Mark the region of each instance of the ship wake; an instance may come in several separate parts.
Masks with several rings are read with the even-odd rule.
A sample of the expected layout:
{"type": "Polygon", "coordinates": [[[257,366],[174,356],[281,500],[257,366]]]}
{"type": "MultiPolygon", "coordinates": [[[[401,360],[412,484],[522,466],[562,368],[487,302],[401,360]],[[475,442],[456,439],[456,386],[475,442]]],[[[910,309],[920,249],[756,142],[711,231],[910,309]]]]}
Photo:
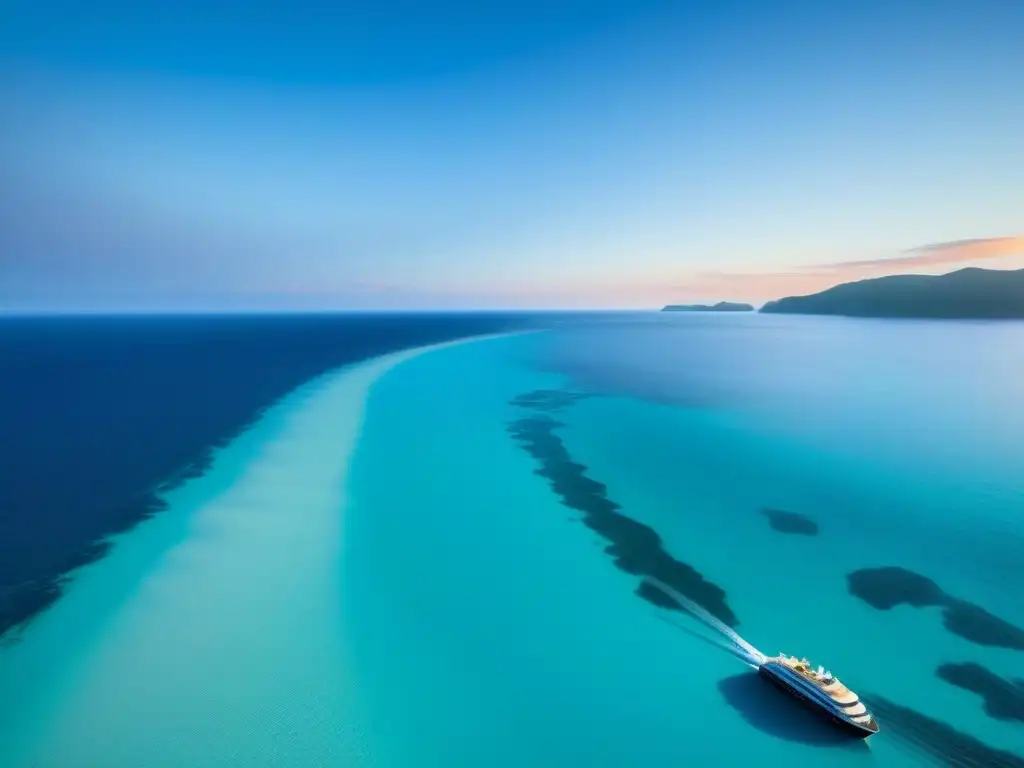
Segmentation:
{"type": "Polygon", "coordinates": [[[694,632],[676,620],[663,616],[666,621],[735,656],[749,666],[756,669],[766,660],[767,656],[737,633],[737,632],[697,603],[663,582],[648,576],[645,581],[675,601],[683,610],[716,634],[713,638],[694,632]]]}

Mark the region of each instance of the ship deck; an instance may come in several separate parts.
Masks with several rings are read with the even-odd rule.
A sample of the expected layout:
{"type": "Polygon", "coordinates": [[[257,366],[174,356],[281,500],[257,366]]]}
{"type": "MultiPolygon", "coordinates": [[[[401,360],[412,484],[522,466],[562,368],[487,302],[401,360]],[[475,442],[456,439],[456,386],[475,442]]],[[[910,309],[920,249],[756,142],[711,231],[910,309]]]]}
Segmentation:
{"type": "Polygon", "coordinates": [[[831,716],[843,728],[858,736],[862,737],[878,731],[877,723],[856,694],[834,678],[828,683],[811,671],[807,662],[782,656],[766,658],[762,666],[762,671],[776,684],[784,687],[801,698],[820,707],[826,707],[823,701],[814,702],[805,693],[801,693],[794,680],[786,681],[786,676],[772,671],[771,666],[785,668],[793,677],[797,677],[821,692],[837,705],[839,710],[831,716]]]}

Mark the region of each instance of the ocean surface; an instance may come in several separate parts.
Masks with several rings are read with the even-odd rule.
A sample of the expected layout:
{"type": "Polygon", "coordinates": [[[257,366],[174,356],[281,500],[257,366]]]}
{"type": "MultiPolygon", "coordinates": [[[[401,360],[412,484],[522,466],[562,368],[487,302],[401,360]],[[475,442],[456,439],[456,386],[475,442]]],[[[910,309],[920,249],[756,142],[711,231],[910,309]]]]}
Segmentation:
{"type": "Polygon", "coordinates": [[[371,766],[386,768],[481,766],[1024,766],[1024,323],[887,321],[777,316],[612,314],[596,316],[392,316],[0,320],[0,402],[5,434],[0,496],[0,767],[371,766]],[[850,742],[756,677],[724,633],[684,610],[645,576],[680,592],[765,653],[788,652],[825,665],[869,702],[883,730],[867,742],[850,742]]]}

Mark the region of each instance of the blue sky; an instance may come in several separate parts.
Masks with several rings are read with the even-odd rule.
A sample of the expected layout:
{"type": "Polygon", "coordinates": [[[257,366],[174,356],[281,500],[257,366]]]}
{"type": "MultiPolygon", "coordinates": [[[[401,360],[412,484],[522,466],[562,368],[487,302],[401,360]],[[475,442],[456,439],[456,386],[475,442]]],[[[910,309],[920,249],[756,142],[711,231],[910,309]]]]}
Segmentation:
{"type": "Polygon", "coordinates": [[[1024,98],[1024,4],[1017,2],[804,3],[769,0],[698,3],[597,0],[495,2],[153,3],[101,0],[88,4],[16,0],[0,10],[0,307],[27,309],[415,308],[653,306],[675,300],[762,299],[855,276],[893,271],[940,271],[967,263],[1024,267],[1024,98]],[[986,243],[935,249],[934,244],[980,238],[986,243]]]}

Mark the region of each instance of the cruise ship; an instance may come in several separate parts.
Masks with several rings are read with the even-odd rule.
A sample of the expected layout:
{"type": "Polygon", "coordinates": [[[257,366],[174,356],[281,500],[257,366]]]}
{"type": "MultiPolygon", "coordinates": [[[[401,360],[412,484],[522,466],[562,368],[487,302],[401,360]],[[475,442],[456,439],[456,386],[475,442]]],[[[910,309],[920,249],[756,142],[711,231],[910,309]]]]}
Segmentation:
{"type": "Polygon", "coordinates": [[[821,666],[814,670],[806,659],[797,659],[781,653],[776,657],[767,657],[759,664],[758,671],[775,685],[795,696],[820,713],[827,716],[843,730],[853,736],[864,738],[878,732],[879,728],[874,718],[857,695],[821,666]]]}

